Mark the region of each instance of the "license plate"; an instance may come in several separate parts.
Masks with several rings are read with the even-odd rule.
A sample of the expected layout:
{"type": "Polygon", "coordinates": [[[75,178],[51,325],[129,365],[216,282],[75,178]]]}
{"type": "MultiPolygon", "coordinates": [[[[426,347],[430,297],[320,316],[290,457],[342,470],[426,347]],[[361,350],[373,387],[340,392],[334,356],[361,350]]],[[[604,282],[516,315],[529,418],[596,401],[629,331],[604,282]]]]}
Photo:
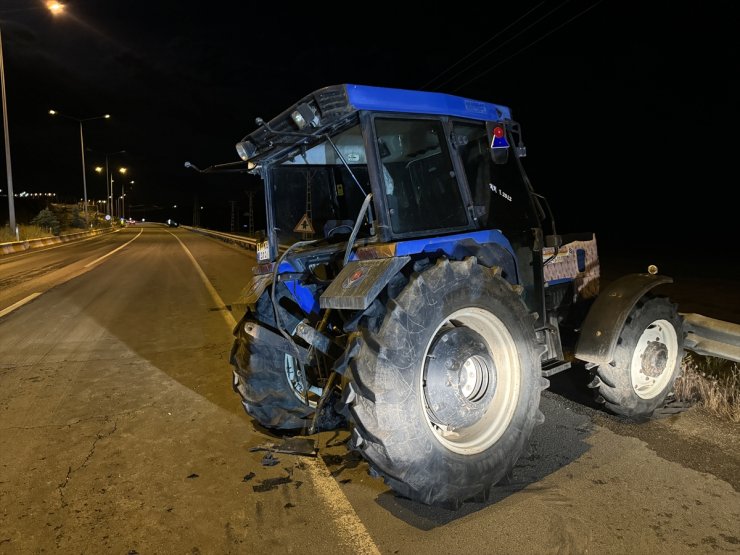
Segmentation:
{"type": "Polygon", "coordinates": [[[256,250],[257,254],[256,257],[258,262],[269,261],[269,243],[270,242],[266,241],[256,243],[256,250]]]}

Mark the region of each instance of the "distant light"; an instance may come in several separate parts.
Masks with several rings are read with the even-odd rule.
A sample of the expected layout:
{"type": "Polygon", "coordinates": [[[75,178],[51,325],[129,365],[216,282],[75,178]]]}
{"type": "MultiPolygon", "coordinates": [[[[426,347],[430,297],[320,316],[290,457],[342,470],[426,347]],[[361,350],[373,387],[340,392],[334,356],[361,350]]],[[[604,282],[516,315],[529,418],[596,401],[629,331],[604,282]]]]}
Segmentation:
{"type": "Polygon", "coordinates": [[[119,170],[120,173],[125,175],[127,172],[127,168],[123,167],[119,168],[119,170]]]}
{"type": "Polygon", "coordinates": [[[201,211],[203,208],[204,210],[204,206],[200,206],[201,211]]]}
{"type": "Polygon", "coordinates": [[[96,168],[95,166],[95,171],[99,173],[101,173],[103,170],[103,168],[99,166],[97,166],[96,168]]]}
{"type": "Polygon", "coordinates": [[[177,208],[177,205],[173,205],[173,208],[177,208]]]}
{"type": "Polygon", "coordinates": [[[105,114],[103,117],[106,119],[110,119],[111,115],[110,117],[110,114],[105,114]]]}
{"type": "Polygon", "coordinates": [[[47,112],[51,115],[56,115],[58,111],[51,109],[47,112]]]}
{"type": "Polygon", "coordinates": [[[135,182],[136,181],[132,180],[131,179],[130,184],[134,184],[135,182]]]}
{"type": "Polygon", "coordinates": [[[46,2],[47,9],[53,13],[51,14],[58,15],[64,11],[65,7],[61,2],[50,0],[46,2]]]}

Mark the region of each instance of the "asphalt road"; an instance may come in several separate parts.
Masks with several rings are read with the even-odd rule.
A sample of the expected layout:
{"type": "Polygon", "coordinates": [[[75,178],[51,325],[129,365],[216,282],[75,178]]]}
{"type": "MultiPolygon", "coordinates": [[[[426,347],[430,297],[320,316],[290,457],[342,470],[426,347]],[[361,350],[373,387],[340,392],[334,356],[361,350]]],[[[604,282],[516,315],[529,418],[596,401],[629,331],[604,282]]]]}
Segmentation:
{"type": "Polygon", "coordinates": [[[231,390],[228,357],[234,320],[228,306],[248,277],[251,254],[179,228],[135,227],[89,241],[0,259],[0,311],[19,306],[0,318],[0,553],[369,553],[679,553],[740,552],[740,443],[738,427],[712,420],[694,410],[641,424],[631,424],[571,401],[579,396],[578,380],[559,377],[541,403],[547,422],[538,428],[509,485],[499,487],[489,503],[467,504],[457,511],[427,507],[399,498],[367,473],[367,465],[345,447],[347,431],[319,435],[319,458],[278,454],[278,466],[262,466],[263,453],[249,448],[279,439],[254,425],[231,390]]]}

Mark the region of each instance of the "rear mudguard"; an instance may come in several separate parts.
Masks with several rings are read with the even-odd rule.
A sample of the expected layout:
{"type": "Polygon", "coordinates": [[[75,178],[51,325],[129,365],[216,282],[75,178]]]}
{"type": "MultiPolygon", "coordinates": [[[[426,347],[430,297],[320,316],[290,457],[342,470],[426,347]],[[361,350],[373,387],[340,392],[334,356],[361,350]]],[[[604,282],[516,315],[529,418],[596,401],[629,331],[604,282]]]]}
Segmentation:
{"type": "Polygon", "coordinates": [[[241,291],[236,301],[232,302],[232,312],[236,317],[237,321],[241,319],[245,314],[247,309],[254,311],[257,302],[267,288],[272,282],[272,273],[260,275],[254,275],[250,281],[241,291]]]}
{"type": "Polygon", "coordinates": [[[613,360],[615,348],[623,327],[630,313],[637,302],[650,290],[660,285],[672,283],[673,279],[667,276],[644,274],[630,274],[620,278],[612,283],[596,298],[587,315],[582,326],[575,354],[576,358],[599,365],[609,363],[613,360]]]}

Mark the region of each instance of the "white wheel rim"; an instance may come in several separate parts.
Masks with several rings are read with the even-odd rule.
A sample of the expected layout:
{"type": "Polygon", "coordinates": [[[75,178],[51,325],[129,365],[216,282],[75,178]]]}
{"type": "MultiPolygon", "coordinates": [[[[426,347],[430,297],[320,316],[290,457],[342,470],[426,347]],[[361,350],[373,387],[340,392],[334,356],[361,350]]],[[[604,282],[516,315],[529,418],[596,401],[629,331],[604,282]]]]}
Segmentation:
{"type": "Polygon", "coordinates": [[[643,331],[634,350],[631,362],[630,375],[633,389],[640,398],[651,399],[662,393],[670,381],[677,363],[678,343],[677,333],[674,327],[669,321],[661,319],[653,322],[643,331]],[[656,352],[660,352],[658,364],[653,364],[655,357],[651,356],[656,352]],[[661,360],[665,354],[665,361],[661,360]]]}
{"type": "MultiPolygon", "coordinates": [[[[304,380],[301,374],[301,371],[295,359],[292,355],[285,354],[285,359],[284,363],[286,376],[291,389],[296,396],[302,403],[306,404],[306,396],[304,393],[304,380]]],[[[316,408],[318,400],[321,397],[323,390],[317,386],[312,385],[308,383],[309,392],[308,393],[308,406],[312,408],[316,408]]]]}
{"type": "MultiPolygon", "coordinates": [[[[424,356],[424,367],[420,373],[419,389],[424,405],[422,409],[424,419],[437,441],[453,452],[465,455],[471,455],[482,452],[492,446],[504,433],[510,424],[517,406],[521,387],[521,367],[515,342],[511,334],[501,320],[487,310],[474,307],[468,307],[454,312],[437,325],[425,349],[424,356]],[[484,415],[473,425],[455,430],[447,430],[431,419],[426,405],[427,401],[425,392],[426,362],[430,347],[443,326],[450,324],[468,327],[482,336],[493,359],[496,375],[487,382],[495,383],[495,391],[484,415]]],[[[482,371],[483,364],[475,356],[469,358],[464,362],[460,371],[471,378],[482,371]]],[[[475,385],[463,387],[460,392],[473,401],[482,396],[475,385]]],[[[480,384],[480,379],[471,379],[466,382],[480,384]]]]}

